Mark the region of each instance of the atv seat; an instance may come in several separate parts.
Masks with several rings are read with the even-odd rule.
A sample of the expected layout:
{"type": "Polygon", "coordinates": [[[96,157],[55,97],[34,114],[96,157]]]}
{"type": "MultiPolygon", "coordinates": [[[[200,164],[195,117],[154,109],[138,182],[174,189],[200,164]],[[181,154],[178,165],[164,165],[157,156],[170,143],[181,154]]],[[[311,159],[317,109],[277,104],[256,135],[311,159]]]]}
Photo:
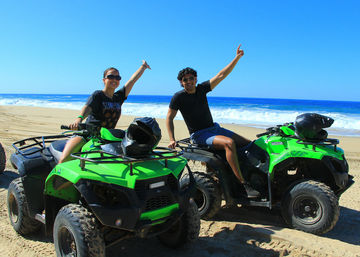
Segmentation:
{"type": "Polygon", "coordinates": [[[49,147],[49,149],[54,158],[56,162],[56,164],[59,160],[61,156],[64,149],[65,145],[67,141],[67,139],[63,139],[65,140],[60,140],[52,142],[49,147]]]}
{"type": "MultiPolygon", "coordinates": [[[[189,145],[184,149],[189,148],[187,149],[191,148],[193,152],[198,152],[199,149],[200,151],[201,152],[206,151],[210,152],[214,154],[220,154],[220,155],[224,153],[224,150],[219,150],[214,148],[213,146],[196,144],[192,142],[190,138],[188,138],[178,141],[180,143],[189,145]]],[[[254,142],[250,142],[249,144],[242,147],[237,147],[237,150],[238,154],[245,152],[253,143],[254,142]]]]}

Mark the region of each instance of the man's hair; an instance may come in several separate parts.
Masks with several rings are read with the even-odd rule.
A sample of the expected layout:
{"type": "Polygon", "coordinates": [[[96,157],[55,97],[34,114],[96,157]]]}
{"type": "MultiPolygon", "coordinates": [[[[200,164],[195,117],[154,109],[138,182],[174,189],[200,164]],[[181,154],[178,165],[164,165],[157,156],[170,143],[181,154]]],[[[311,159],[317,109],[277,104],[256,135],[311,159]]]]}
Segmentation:
{"type": "Polygon", "coordinates": [[[197,77],[197,73],[196,70],[193,69],[189,67],[187,67],[183,69],[178,73],[177,79],[180,81],[182,81],[182,79],[185,75],[190,74],[194,76],[195,77],[197,77]]]}
{"type": "Polygon", "coordinates": [[[119,73],[118,69],[114,68],[115,67],[111,67],[109,68],[108,68],[104,71],[103,76],[103,78],[105,78],[108,72],[112,70],[117,71],[119,73]]]}

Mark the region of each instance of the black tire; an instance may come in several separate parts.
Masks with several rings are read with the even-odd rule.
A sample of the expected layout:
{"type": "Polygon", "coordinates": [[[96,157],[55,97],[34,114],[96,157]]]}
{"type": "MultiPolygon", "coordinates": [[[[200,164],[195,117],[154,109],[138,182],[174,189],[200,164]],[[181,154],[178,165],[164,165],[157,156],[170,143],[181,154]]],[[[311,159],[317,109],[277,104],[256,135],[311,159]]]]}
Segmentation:
{"type": "MultiPolygon", "coordinates": [[[[221,191],[217,182],[209,175],[205,173],[201,172],[192,172],[196,183],[196,190],[193,196],[192,196],[195,202],[198,207],[199,215],[200,213],[200,218],[206,220],[212,218],[218,212],[221,207],[221,191]]],[[[180,181],[180,185],[181,187],[185,186],[189,184],[189,175],[185,174],[180,181]]]]}
{"type": "Polygon", "coordinates": [[[183,246],[188,243],[190,243],[198,239],[199,234],[200,230],[200,217],[197,208],[196,204],[190,199],[189,208],[180,219],[170,229],[163,233],[157,236],[157,237],[161,243],[170,248],[178,248],[183,246]]]}
{"type": "Polygon", "coordinates": [[[53,236],[55,248],[57,256],[76,256],[80,257],[105,256],[105,242],[99,229],[99,225],[94,215],[83,206],[76,204],[69,204],[62,207],[57,215],[54,223],[53,236]]]}
{"type": "Polygon", "coordinates": [[[338,199],[332,190],[328,186],[323,183],[311,180],[304,181],[297,184],[292,187],[285,196],[282,205],[282,212],[284,219],[288,225],[299,230],[318,235],[330,231],[335,225],[338,220],[340,212],[338,199]]]}
{"type": "Polygon", "coordinates": [[[33,218],[29,217],[28,210],[23,184],[21,178],[15,178],[10,184],[8,190],[7,199],[7,203],[8,213],[11,224],[16,232],[22,235],[27,235],[38,231],[41,227],[41,223],[33,218]]]}
{"type": "Polygon", "coordinates": [[[5,170],[6,164],[6,156],[5,151],[1,143],[0,144],[0,173],[1,173],[5,170]]]}

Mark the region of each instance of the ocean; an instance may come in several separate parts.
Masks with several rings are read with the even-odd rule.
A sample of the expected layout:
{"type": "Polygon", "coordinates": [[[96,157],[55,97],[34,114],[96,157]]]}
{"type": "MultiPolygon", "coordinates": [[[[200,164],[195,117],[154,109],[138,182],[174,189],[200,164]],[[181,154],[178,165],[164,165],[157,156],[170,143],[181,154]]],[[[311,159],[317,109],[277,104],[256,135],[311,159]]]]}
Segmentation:
{"type": "MultiPolygon", "coordinates": [[[[317,113],[331,117],[335,120],[332,126],[326,130],[331,134],[346,136],[360,136],[360,102],[340,101],[310,100],[280,99],[251,98],[235,97],[213,97],[209,96],[208,99],[214,121],[221,123],[228,123],[260,128],[265,128],[289,122],[295,121],[297,116],[303,113],[317,113]]],[[[89,95],[84,95],[76,94],[72,95],[58,94],[0,94],[0,105],[33,106],[51,108],[60,108],[80,110],[86,101],[89,95]]],[[[130,95],[122,107],[122,114],[127,115],[140,116],[149,116],[157,118],[166,118],[167,111],[171,96],[146,95],[130,95]]],[[[182,119],[180,111],[175,119],[182,119]]]]}

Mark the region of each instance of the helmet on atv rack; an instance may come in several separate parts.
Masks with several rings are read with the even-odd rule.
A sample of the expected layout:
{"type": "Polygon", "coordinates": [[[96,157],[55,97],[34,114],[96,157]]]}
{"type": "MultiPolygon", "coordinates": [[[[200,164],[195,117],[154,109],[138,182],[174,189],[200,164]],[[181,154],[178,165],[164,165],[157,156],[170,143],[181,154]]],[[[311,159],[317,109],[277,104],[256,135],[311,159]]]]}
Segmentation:
{"type": "Polygon", "coordinates": [[[296,135],[300,138],[305,140],[318,141],[326,139],[328,134],[323,128],[327,128],[331,126],[334,121],[332,118],[322,115],[315,113],[305,113],[296,117],[295,124],[295,129],[296,135]]]}
{"type": "Polygon", "coordinates": [[[149,154],[152,150],[152,149],[156,147],[159,142],[161,138],[161,130],[157,122],[154,118],[146,117],[141,118],[135,118],[128,128],[122,141],[121,145],[123,152],[126,156],[134,157],[143,156],[149,154]]]}

